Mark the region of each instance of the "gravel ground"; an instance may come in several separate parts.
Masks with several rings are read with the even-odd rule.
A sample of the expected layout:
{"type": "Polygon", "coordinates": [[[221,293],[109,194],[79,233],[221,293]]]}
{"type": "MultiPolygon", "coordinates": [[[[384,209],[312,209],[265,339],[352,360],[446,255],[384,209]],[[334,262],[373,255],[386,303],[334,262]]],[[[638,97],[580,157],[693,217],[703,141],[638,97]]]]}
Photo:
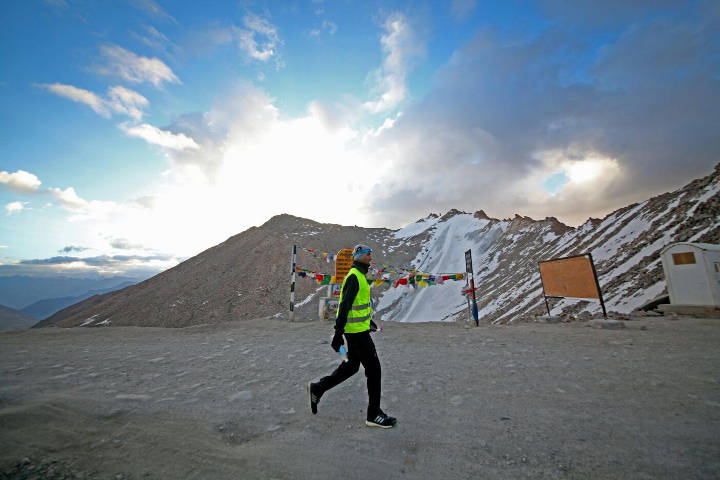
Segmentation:
{"type": "Polygon", "coordinates": [[[61,329],[52,328],[0,333],[0,478],[102,479],[373,478],[453,479],[458,478],[658,478],[720,478],[720,320],[681,318],[632,319],[622,330],[593,329],[580,322],[468,328],[458,324],[387,324],[374,337],[383,368],[383,409],[400,420],[396,428],[388,430],[365,428],[366,389],[363,371],[322,398],[317,417],[309,413],[305,383],[330,372],[340,361],[329,345],[331,326],[323,322],[289,323],[275,318],[178,329],[126,327],[61,329]]]}

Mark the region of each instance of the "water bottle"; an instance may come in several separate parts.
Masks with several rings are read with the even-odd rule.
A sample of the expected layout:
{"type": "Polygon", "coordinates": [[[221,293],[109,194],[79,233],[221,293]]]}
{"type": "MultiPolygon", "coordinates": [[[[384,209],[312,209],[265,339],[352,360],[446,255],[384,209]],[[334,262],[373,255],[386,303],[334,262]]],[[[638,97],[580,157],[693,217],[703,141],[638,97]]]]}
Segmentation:
{"type": "Polygon", "coordinates": [[[340,346],[338,353],[342,361],[345,361],[347,358],[347,354],[346,356],[347,351],[344,345],[340,346]]]}

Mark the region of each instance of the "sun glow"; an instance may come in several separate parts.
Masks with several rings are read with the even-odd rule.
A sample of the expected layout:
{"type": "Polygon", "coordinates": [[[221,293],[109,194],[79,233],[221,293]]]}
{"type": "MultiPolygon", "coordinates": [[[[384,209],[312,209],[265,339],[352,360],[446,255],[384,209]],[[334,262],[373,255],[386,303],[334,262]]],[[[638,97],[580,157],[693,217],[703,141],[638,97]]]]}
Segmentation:
{"type": "Polygon", "coordinates": [[[563,169],[570,182],[577,183],[585,183],[596,179],[608,171],[613,171],[617,169],[617,163],[614,159],[597,157],[590,157],[583,160],[565,163],[563,169]]]}

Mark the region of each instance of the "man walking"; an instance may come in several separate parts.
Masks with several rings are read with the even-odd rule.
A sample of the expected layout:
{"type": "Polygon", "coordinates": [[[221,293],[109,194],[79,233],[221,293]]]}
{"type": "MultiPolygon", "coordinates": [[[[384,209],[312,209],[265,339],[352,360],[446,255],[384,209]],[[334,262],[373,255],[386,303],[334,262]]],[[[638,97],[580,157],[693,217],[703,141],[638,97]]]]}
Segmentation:
{"type": "Polygon", "coordinates": [[[366,277],[371,260],[372,251],[368,246],[360,244],[353,249],[354,263],[343,281],[335,327],[335,332],[330,346],[337,352],[344,343],[343,334],[347,342],[347,361],[342,362],[330,375],[324,377],[317,383],[308,383],[309,402],[312,413],[316,415],[318,402],[325,392],[338,385],[358,372],[361,363],[364,367],[367,383],[369,402],[367,412],[366,425],[371,427],[390,428],[396,425],[397,420],[387,415],[380,409],[381,387],[381,366],[370,333],[378,328],[371,319],[372,311],[369,286],[366,277]]]}

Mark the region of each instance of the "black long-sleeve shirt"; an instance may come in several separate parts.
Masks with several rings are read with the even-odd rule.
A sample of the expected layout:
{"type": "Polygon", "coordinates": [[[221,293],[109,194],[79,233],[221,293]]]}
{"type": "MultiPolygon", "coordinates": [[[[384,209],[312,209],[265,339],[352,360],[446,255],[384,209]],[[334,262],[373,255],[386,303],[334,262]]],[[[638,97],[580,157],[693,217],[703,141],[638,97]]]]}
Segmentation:
{"type": "MultiPolygon", "coordinates": [[[[342,291],[342,301],[338,308],[338,314],[335,323],[335,329],[337,333],[343,333],[347,320],[347,316],[352,307],[354,301],[359,289],[359,284],[357,278],[353,275],[346,278],[342,291]]],[[[355,261],[352,266],[360,271],[364,275],[366,275],[370,265],[355,261]]]]}

